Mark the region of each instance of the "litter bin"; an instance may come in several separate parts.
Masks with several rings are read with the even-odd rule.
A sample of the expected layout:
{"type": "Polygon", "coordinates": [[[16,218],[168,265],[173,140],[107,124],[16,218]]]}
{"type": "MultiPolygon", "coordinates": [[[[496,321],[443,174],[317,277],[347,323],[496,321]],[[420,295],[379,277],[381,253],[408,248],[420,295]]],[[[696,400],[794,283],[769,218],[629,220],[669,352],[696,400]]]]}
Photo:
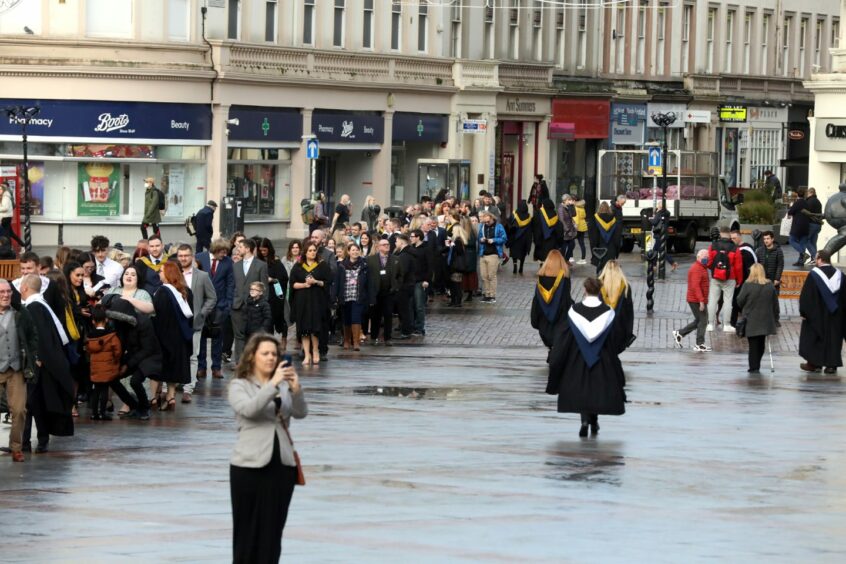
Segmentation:
{"type": "Polygon", "coordinates": [[[221,229],[221,236],[228,239],[232,237],[235,232],[244,232],[244,198],[239,198],[231,196],[225,196],[222,202],[221,229]]]}

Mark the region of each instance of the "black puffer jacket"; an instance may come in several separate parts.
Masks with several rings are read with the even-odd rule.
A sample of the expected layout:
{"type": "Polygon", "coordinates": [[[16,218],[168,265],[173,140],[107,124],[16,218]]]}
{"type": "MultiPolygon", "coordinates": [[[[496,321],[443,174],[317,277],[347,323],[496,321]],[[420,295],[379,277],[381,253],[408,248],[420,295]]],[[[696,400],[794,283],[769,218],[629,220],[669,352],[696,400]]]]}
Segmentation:
{"type": "Polygon", "coordinates": [[[759,262],[764,267],[766,278],[774,282],[780,280],[784,269],[784,256],[780,246],[775,242],[772,250],[768,249],[764,246],[759,247],[756,252],[759,262]]]}

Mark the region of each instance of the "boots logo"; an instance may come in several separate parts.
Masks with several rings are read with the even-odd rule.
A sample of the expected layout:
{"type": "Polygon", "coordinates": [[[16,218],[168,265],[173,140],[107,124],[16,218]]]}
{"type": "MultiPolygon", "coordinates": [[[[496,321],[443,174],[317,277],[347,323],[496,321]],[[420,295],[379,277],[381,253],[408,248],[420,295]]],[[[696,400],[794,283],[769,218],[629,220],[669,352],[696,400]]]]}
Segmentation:
{"type": "Polygon", "coordinates": [[[94,131],[101,132],[110,132],[126,128],[130,122],[130,117],[126,114],[122,114],[114,117],[109,113],[103,113],[99,115],[99,124],[95,127],[94,131]]]}
{"type": "Polygon", "coordinates": [[[354,123],[351,121],[343,121],[342,125],[341,138],[355,139],[355,134],[353,133],[354,129],[354,123]]]}

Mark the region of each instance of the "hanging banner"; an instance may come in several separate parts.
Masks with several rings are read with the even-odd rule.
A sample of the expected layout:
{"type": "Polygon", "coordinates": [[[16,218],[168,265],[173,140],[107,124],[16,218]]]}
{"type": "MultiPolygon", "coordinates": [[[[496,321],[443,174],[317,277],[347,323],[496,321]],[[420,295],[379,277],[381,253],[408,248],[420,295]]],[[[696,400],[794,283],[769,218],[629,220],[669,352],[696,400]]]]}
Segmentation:
{"type": "Polygon", "coordinates": [[[119,216],[119,205],[120,195],[119,191],[120,173],[120,166],[104,163],[79,163],[78,170],[78,181],[79,187],[77,201],[77,216],[119,216]]]}
{"type": "Polygon", "coordinates": [[[28,173],[30,185],[30,193],[31,197],[30,204],[30,212],[31,216],[42,216],[44,212],[44,195],[45,173],[45,166],[43,162],[41,163],[28,163],[28,173]]]}
{"type": "Polygon", "coordinates": [[[183,217],[185,174],[185,169],[184,165],[171,164],[166,166],[163,178],[168,184],[161,188],[166,195],[168,215],[172,217],[183,217]]]}

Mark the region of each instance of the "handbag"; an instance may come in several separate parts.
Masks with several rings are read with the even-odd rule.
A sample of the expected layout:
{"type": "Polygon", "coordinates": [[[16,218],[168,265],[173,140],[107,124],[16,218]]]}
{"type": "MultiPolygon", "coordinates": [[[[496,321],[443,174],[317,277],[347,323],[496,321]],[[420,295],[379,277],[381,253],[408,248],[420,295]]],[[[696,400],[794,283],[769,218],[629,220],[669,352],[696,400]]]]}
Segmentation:
{"type": "Polygon", "coordinates": [[[459,283],[463,281],[463,273],[459,272],[454,272],[450,274],[450,281],[454,283],[459,283]]]}
{"type": "Polygon", "coordinates": [[[789,236],[792,226],[793,221],[793,217],[785,215],[781,221],[780,230],[780,236],[789,236]]]}
{"type": "Polygon", "coordinates": [[[292,439],[287,427],[284,417],[280,413],[279,417],[286,435],[287,436],[292,447],[293,454],[297,470],[297,476],[296,485],[301,486],[306,485],[304,474],[300,458],[296,450],[292,439]]]}
{"type": "Polygon", "coordinates": [[[737,319],[735,326],[736,331],[736,335],[741,338],[746,337],[746,333],[747,319],[745,316],[742,316],[737,319]]]}

